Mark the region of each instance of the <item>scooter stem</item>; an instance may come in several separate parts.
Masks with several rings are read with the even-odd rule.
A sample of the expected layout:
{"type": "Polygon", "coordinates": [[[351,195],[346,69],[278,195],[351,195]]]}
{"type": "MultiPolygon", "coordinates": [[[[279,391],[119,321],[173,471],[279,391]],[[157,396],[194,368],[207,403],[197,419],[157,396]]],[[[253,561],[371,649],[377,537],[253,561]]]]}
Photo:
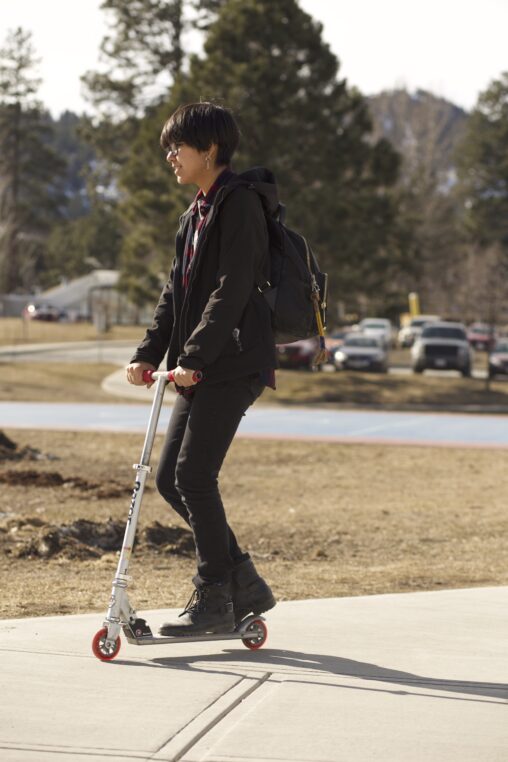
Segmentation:
{"type": "MultiPolygon", "coordinates": [[[[112,591],[107,614],[104,624],[109,627],[113,624],[113,629],[120,628],[121,621],[127,621],[136,619],[136,612],[130,607],[127,596],[128,576],[129,561],[133,546],[146,479],[151,470],[149,464],[165,390],[168,380],[162,373],[157,379],[157,384],[142,452],[140,462],[132,467],[137,470],[128,517],[120,556],[115,577],[112,584],[112,591]]],[[[116,636],[108,630],[108,639],[116,636]]]]}

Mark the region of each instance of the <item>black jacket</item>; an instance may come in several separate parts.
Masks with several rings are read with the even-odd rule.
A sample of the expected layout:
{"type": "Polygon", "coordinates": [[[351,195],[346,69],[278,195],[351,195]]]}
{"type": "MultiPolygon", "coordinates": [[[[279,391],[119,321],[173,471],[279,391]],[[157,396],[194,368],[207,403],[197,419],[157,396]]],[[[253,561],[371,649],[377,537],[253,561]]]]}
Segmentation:
{"type": "Polygon", "coordinates": [[[162,292],[151,325],[130,362],[148,362],[158,367],[167,351],[167,366],[169,370],[179,365],[194,370],[203,370],[204,380],[218,381],[237,377],[277,366],[270,310],[266,301],[255,285],[260,273],[268,279],[270,274],[268,235],[265,214],[273,215],[278,207],[278,197],[273,175],[265,169],[255,168],[232,178],[227,184],[219,188],[200,235],[192,261],[187,290],[182,286],[182,268],[185,243],[192,214],[192,204],[180,218],[180,226],[176,236],[176,253],[169,278],[162,292]]]}

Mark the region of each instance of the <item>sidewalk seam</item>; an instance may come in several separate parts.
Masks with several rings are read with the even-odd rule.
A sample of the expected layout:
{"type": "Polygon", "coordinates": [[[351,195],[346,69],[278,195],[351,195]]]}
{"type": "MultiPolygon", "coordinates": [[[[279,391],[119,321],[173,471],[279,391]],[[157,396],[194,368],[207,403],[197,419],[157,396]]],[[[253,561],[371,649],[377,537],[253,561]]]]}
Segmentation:
{"type": "Polygon", "coordinates": [[[121,759],[125,760],[129,759],[147,761],[149,752],[142,750],[137,750],[133,751],[126,749],[117,749],[94,747],[89,748],[85,747],[62,746],[55,744],[34,744],[18,742],[0,741],[0,750],[25,751],[31,753],[42,753],[46,754],[51,753],[69,757],[110,757],[113,759],[121,759]]]}
{"type": "Polygon", "coordinates": [[[205,708],[147,758],[147,760],[158,760],[168,762],[178,762],[181,758],[240,704],[267,681],[274,673],[266,672],[260,677],[248,674],[243,677],[205,708]],[[228,701],[232,692],[234,696],[217,714],[207,721],[205,715],[211,713],[216,705],[228,701]],[[255,683],[242,690],[241,686],[246,681],[255,683]],[[195,732],[191,731],[194,724],[199,725],[195,732]],[[203,726],[199,727],[203,721],[203,726]],[[174,750],[170,748],[176,746],[174,750]]]}

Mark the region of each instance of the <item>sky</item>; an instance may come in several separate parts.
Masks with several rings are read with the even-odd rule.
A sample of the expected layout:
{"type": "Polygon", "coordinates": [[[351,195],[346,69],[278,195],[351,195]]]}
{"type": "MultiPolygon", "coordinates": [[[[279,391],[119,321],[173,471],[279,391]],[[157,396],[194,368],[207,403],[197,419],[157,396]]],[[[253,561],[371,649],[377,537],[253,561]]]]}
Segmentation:
{"type": "MultiPolygon", "coordinates": [[[[366,95],[403,86],[409,90],[426,89],[446,98],[468,110],[474,106],[479,93],[504,71],[508,71],[508,46],[505,39],[508,26],[508,0],[412,0],[300,0],[300,6],[323,25],[323,37],[340,61],[339,75],[366,95]]],[[[42,59],[38,71],[43,80],[39,93],[41,100],[56,118],[66,108],[81,113],[91,109],[82,96],[80,77],[85,71],[98,68],[100,42],[106,30],[105,15],[99,8],[101,0],[0,0],[0,47],[4,43],[7,30],[20,26],[33,32],[33,40],[38,56],[42,59]]]]}

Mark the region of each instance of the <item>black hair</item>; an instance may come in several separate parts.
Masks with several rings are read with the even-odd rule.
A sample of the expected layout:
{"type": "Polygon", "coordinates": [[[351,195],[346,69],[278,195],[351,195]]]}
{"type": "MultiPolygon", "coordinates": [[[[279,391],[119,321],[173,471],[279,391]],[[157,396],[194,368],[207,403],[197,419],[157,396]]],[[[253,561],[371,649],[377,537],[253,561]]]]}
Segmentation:
{"type": "Polygon", "coordinates": [[[208,102],[199,102],[181,106],[172,114],[163,127],[160,139],[161,147],[167,152],[172,144],[184,143],[201,151],[207,151],[212,144],[217,144],[218,148],[216,163],[220,165],[229,165],[239,142],[240,131],[230,109],[208,102]]]}

